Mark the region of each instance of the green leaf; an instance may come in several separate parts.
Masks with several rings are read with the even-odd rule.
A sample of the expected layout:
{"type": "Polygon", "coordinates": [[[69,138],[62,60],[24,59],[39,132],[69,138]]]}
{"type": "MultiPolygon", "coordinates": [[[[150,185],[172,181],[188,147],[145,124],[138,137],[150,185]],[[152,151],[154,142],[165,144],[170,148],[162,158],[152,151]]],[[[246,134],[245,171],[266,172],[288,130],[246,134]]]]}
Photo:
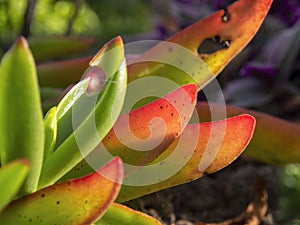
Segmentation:
{"type": "Polygon", "coordinates": [[[81,81],[74,86],[72,88],[63,98],[59,103],[57,107],[56,117],[57,121],[57,133],[58,133],[57,137],[56,146],[59,146],[64,141],[65,141],[68,136],[73,132],[72,119],[72,112],[74,103],[81,97],[85,97],[87,88],[90,80],[89,78],[88,78],[81,81]]]}
{"type": "Polygon", "coordinates": [[[38,191],[32,194],[23,197],[9,204],[0,215],[0,225],[16,224],[29,225],[51,225],[55,224],[64,225],[75,225],[90,224],[101,217],[113,201],[114,201],[118,194],[123,177],[123,166],[121,161],[119,158],[115,158],[97,171],[85,177],[57,184],[38,191]]]}
{"type": "Polygon", "coordinates": [[[0,168],[0,186],[1,190],[0,199],[0,213],[4,207],[13,199],[19,190],[25,179],[28,173],[29,169],[29,162],[26,160],[16,160],[0,168]]]}
{"type": "Polygon", "coordinates": [[[9,51],[4,56],[2,60],[0,71],[0,144],[1,164],[4,165],[13,160],[20,158],[26,158],[30,160],[31,166],[29,174],[24,186],[24,192],[29,193],[36,190],[41,170],[43,158],[44,138],[44,130],[41,105],[40,101],[37,78],[35,66],[33,58],[28,48],[26,40],[21,37],[9,51]]]}
{"type": "Polygon", "coordinates": [[[131,224],[138,225],[162,225],[161,223],[152,217],[141,212],[132,209],[120,204],[114,203],[110,205],[110,206],[106,212],[100,220],[93,224],[96,225],[133,225],[131,224]]]}
{"type": "Polygon", "coordinates": [[[123,43],[120,37],[118,37],[102,48],[96,56],[91,62],[91,66],[96,67],[104,66],[103,70],[107,72],[108,78],[104,87],[98,95],[94,93],[83,96],[74,103],[72,111],[72,122],[74,131],[54,152],[46,161],[43,167],[40,183],[40,187],[44,187],[55,182],[70,170],[95,148],[112,127],[121,111],[125,96],[127,81],[127,75],[125,63],[123,43]],[[112,60],[111,56],[114,56],[115,61],[112,63],[106,63],[106,59],[105,55],[112,60]]]}
{"type": "Polygon", "coordinates": [[[52,152],[54,148],[56,142],[57,134],[57,118],[56,120],[57,107],[54,107],[50,109],[46,115],[44,121],[45,138],[44,149],[44,160],[46,160],[52,152]]]}
{"type": "Polygon", "coordinates": [[[31,51],[32,50],[34,57],[38,62],[43,61],[55,59],[65,57],[83,52],[93,44],[95,40],[92,38],[65,37],[61,36],[62,37],[52,36],[43,36],[45,37],[39,36],[41,37],[32,37],[28,40],[31,51]]]}

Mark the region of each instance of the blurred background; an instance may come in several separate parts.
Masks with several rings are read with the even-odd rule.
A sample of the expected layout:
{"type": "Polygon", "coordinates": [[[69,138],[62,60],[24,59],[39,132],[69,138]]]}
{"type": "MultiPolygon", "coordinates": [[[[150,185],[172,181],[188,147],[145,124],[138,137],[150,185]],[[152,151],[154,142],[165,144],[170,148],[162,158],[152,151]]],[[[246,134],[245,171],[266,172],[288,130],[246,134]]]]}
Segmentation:
{"type": "MultiPolygon", "coordinates": [[[[103,0],[99,1],[88,0],[0,0],[0,55],[7,51],[18,36],[22,35],[28,38],[53,35],[60,36],[93,37],[96,43],[87,51],[82,56],[94,54],[102,45],[113,37],[121,35],[125,43],[132,41],[150,39],[164,40],[171,35],[198,20],[207,16],[216,10],[223,9],[234,1],[230,0],[148,0],[103,0]]],[[[251,109],[262,111],[300,124],[300,61],[299,57],[300,47],[300,0],[274,0],[271,10],[260,31],[244,51],[239,54],[221,74],[218,79],[224,91],[224,95],[227,103],[251,109]]],[[[290,165],[281,169],[278,176],[278,209],[274,217],[279,224],[300,224],[300,165],[290,165]]]]}

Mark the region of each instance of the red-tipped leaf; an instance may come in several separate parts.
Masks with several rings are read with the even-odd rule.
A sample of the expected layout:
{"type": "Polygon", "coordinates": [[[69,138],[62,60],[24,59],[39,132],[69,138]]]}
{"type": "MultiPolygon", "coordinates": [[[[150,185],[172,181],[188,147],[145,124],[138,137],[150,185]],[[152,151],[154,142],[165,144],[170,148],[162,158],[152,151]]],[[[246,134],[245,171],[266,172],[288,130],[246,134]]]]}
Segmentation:
{"type": "MultiPolygon", "coordinates": [[[[248,144],[252,137],[255,125],[255,119],[251,116],[245,114],[225,120],[216,122],[196,124],[188,125],[180,137],[174,141],[165,153],[159,158],[163,160],[155,160],[158,164],[151,172],[148,176],[159,174],[159,175],[173,171],[169,178],[165,177],[166,179],[162,181],[158,180],[153,184],[142,186],[135,186],[123,185],[118,198],[118,202],[126,201],[143,195],[174,186],[192,181],[201,177],[205,174],[215,172],[223,168],[232,162],[241,154],[248,144]]],[[[128,182],[124,179],[124,183],[128,182]]],[[[144,179],[150,179],[146,177],[144,179]]]]}
{"type": "Polygon", "coordinates": [[[85,177],[61,183],[55,184],[32,194],[21,198],[11,203],[0,215],[0,224],[3,225],[11,224],[34,225],[42,224],[47,225],[59,224],[60,225],[77,225],[90,224],[102,216],[118,194],[123,177],[123,167],[120,158],[116,158],[97,171],[85,177]]]}

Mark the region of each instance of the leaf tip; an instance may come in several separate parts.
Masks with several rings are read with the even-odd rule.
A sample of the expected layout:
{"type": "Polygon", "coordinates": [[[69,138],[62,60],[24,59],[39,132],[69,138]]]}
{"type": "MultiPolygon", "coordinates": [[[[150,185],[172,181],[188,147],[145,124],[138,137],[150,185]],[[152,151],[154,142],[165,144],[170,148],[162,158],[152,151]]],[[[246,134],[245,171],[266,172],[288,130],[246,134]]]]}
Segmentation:
{"type": "Polygon", "coordinates": [[[124,174],[124,170],[123,163],[120,157],[115,157],[110,161],[98,170],[96,172],[107,178],[115,182],[116,183],[121,184],[123,180],[124,174]]]}
{"type": "Polygon", "coordinates": [[[187,92],[187,94],[188,92],[190,96],[193,101],[193,103],[195,103],[197,98],[197,92],[198,92],[197,88],[198,88],[196,84],[188,84],[181,87],[187,92]]]}
{"type": "Polygon", "coordinates": [[[20,36],[16,42],[16,46],[20,46],[26,49],[28,49],[29,48],[28,43],[25,37],[24,36],[20,36]]]}
{"type": "Polygon", "coordinates": [[[97,53],[91,60],[89,63],[90,66],[97,66],[101,60],[102,56],[111,50],[115,48],[123,48],[123,41],[121,37],[122,36],[117,36],[105,44],[97,53]]]}

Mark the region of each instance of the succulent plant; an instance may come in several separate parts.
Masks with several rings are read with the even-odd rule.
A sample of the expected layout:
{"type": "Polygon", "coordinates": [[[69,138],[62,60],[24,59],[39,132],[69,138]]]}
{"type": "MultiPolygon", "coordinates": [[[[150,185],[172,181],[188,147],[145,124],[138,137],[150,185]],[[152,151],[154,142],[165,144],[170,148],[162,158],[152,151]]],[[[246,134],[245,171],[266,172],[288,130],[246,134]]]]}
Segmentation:
{"type": "MultiPolygon", "coordinates": [[[[0,178],[1,193],[0,198],[0,225],[17,224],[73,224],[135,224],[148,225],[161,224],[157,220],[120,204],[125,201],[150,193],[197,179],[206,174],[215,172],[225,167],[238,157],[248,145],[254,132],[255,120],[251,115],[243,114],[221,121],[189,124],[196,104],[197,92],[212,79],[210,71],[214,78],[227,64],[252,39],[267,13],[272,2],[271,0],[241,0],[226,9],[228,19],[224,20],[224,10],[220,11],[180,32],[174,36],[152,48],[132,63],[126,65],[125,53],[122,40],[119,36],[107,43],[90,62],[83,79],[71,88],[60,101],[57,106],[52,107],[43,118],[35,63],[25,39],[21,37],[3,57],[0,70],[0,157],[1,161],[0,178]],[[175,85],[167,87],[157,99],[150,95],[128,108],[126,104],[133,95],[128,91],[131,84],[141,79],[151,78],[155,75],[170,81],[175,85]],[[223,49],[207,54],[198,52],[199,45],[208,38],[212,39],[217,37],[220,44],[228,43],[223,49]],[[189,51],[191,58],[181,55],[174,45],[189,51]],[[183,66],[184,70],[173,67],[172,63],[183,66]],[[163,63],[166,58],[170,64],[163,63]]],[[[258,125],[270,132],[272,121],[282,125],[290,131],[294,129],[273,118],[254,114],[262,123],[258,125]]],[[[198,104],[196,108],[200,117],[209,115],[208,106],[204,104],[198,104]]],[[[56,85],[68,78],[61,76],[53,78],[44,76],[45,81],[56,85]]],[[[260,130],[255,145],[263,144],[264,130],[260,130]]],[[[294,156],[282,159],[283,163],[289,163],[294,156]]],[[[259,155],[252,146],[248,154],[259,155]]],[[[267,138],[274,138],[271,132],[267,138]]],[[[73,78],[79,79],[77,73],[73,78]]],[[[265,151],[273,151],[266,147],[265,151]]]]}

